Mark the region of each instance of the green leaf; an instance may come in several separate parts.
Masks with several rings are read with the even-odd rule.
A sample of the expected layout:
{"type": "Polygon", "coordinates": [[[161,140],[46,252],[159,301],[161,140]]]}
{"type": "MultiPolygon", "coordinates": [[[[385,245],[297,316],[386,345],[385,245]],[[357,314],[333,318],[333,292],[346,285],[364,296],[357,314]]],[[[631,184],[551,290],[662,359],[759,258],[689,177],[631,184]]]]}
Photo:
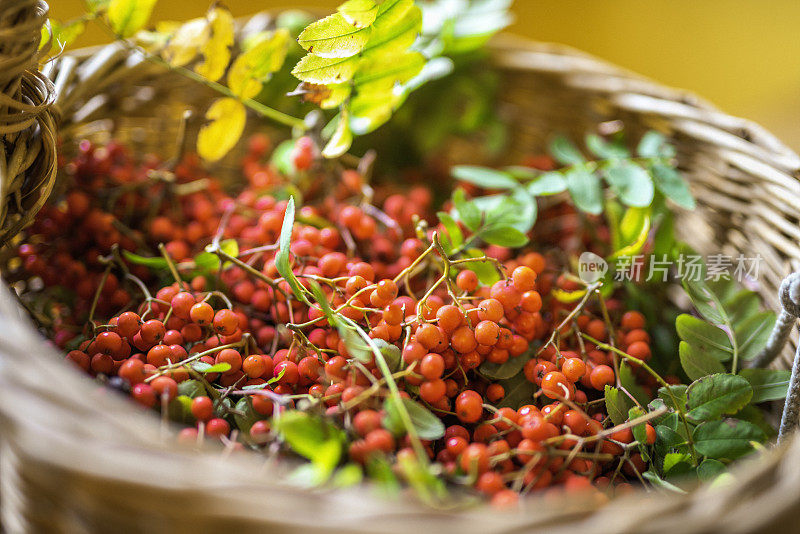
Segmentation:
{"type": "Polygon", "coordinates": [[[250,40],[246,49],[238,55],[232,64],[227,77],[229,87],[234,94],[243,98],[254,98],[261,92],[263,84],[269,80],[272,74],[278,71],[284,63],[290,42],[290,35],[287,29],[278,29],[273,32],[268,32],[259,33],[254,39],[250,40]]]}
{"type": "Polygon", "coordinates": [[[474,231],[478,229],[481,223],[481,210],[472,202],[467,200],[463,189],[459,188],[453,192],[452,199],[456,212],[453,217],[462,222],[469,230],[474,231]]]}
{"type": "Polygon", "coordinates": [[[373,0],[348,0],[339,6],[337,10],[352,26],[362,27],[371,25],[376,19],[378,12],[378,7],[373,0]]]}
{"type": "Polygon", "coordinates": [[[122,250],[122,256],[129,262],[133,264],[140,265],[155,269],[168,269],[168,262],[162,257],[146,257],[135,254],[126,250],[122,250]]]}
{"type": "Polygon", "coordinates": [[[726,468],[724,463],[714,459],[708,458],[701,462],[697,469],[697,476],[702,481],[709,481],[715,478],[720,474],[724,472],[726,468]]]}
{"type": "Polygon", "coordinates": [[[303,30],[298,38],[298,43],[311,54],[323,58],[344,58],[353,56],[361,51],[366,44],[371,34],[370,25],[357,25],[350,21],[341,13],[337,12],[313,23],[303,30]]]}
{"type": "Polygon", "coordinates": [[[656,437],[656,441],[654,445],[656,451],[659,455],[663,456],[674,449],[683,448],[682,445],[685,441],[683,437],[670,427],[665,425],[658,425],[655,427],[656,437]]]}
{"type": "Polygon", "coordinates": [[[678,384],[676,385],[671,385],[667,387],[660,387],[658,390],[658,397],[664,401],[665,405],[678,412],[681,408],[686,406],[688,401],[687,396],[687,392],[688,386],[683,384],[678,384]]]}
{"type": "Polygon", "coordinates": [[[322,152],[323,157],[330,159],[339,157],[348,151],[352,144],[353,138],[353,134],[350,127],[349,112],[347,108],[343,108],[341,114],[334,119],[337,123],[334,133],[324,148],[322,152]]]}
{"type": "Polygon", "coordinates": [[[236,99],[226,97],[215,100],[206,112],[205,118],[211,122],[202,126],[197,136],[197,146],[198,154],[204,159],[211,162],[218,161],[236,145],[243,133],[246,121],[246,111],[244,105],[236,99]]]}
{"type": "Polygon", "coordinates": [[[295,211],[295,206],[294,197],[290,197],[287,205],[279,239],[279,250],[275,257],[275,266],[279,273],[287,282],[296,298],[304,302],[309,303],[303,289],[291,268],[289,260],[292,231],[294,223],[295,211]]]}
{"type": "Polygon", "coordinates": [[[565,177],[568,190],[577,208],[582,211],[592,214],[597,215],[602,212],[602,192],[599,181],[596,176],[584,169],[580,168],[568,171],[565,177]]]}
{"type": "Polygon", "coordinates": [[[745,407],[736,414],[736,418],[753,424],[763,431],[766,437],[770,440],[778,435],[774,427],[766,419],[764,410],[751,403],[745,407]]]}
{"type": "Polygon", "coordinates": [[[757,293],[747,290],[741,290],[725,303],[726,309],[729,310],[730,321],[734,325],[735,329],[739,327],[742,322],[757,314],[759,311],[761,302],[757,293]]]}
{"type": "Polygon", "coordinates": [[[523,405],[533,403],[533,395],[539,389],[535,385],[527,380],[521,373],[509,379],[498,382],[504,387],[505,395],[498,405],[498,407],[509,407],[516,410],[523,405]]]}
{"type": "Polygon", "coordinates": [[[371,363],[374,359],[374,354],[371,348],[361,337],[354,326],[340,321],[338,329],[339,334],[345,345],[349,354],[362,363],[371,363]]]}
{"type": "Polygon", "coordinates": [[[274,149],[270,158],[270,163],[282,174],[289,177],[293,177],[297,174],[297,170],[294,165],[292,153],[296,143],[292,138],[281,143],[274,149]]]}
{"type": "Polygon", "coordinates": [[[499,170],[484,167],[465,165],[452,167],[452,174],[456,179],[474,184],[487,189],[512,189],[518,186],[518,182],[514,178],[507,173],[499,170]]]}
{"type": "Polygon", "coordinates": [[[526,363],[530,360],[530,356],[520,355],[520,356],[509,358],[506,362],[499,364],[488,361],[484,361],[479,368],[480,374],[487,378],[494,380],[500,380],[512,378],[520,373],[526,363]]]}
{"type": "Polygon", "coordinates": [[[108,6],[107,14],[109,21],[114,33],[124,38],[130,37],[145,26],[149,19],[156,2],[156,0],[111,0],[108,6]]]}
{"type": "Polygon", "coordinates": [[[189,397],[193,399],[198,396],[202,396],[206,395],[206,390],[201,381],[193,379],[183,381],[178,384],[178,395],[184,395],[189,397]]]}
{"type": "Polygon", "coordinates": [[[679,347],[679,355],[682,367],[691,380],[696,380],[705,376],[718,373],[723,373],[725,370],[722,364],[718,360],[702,351],[696,349],[691,345],[685,341],[681,341],[679,347]]]}
{"type": "Polygon", "coordinates": [[[480,231],[479,236],[487,243],[503,247],[516,248],[526,245],[529,241],[527,236],[512,226],[494,226],[480,231]]]}
{"type": "Polygon", "coordinates": [[[639,384],[630,365],[626,362],[621,362],[619,366],[619,377],[620,383],[641,405],[645,405],[650,401],[649,396],[639,384]]]}
{"type": "Polygon", "coordinates": [[[634,207],[644,207],[649,206],[652,202],[654,194],[654,188],[652,180],[645,170],[638,166],[627,162],[622,162],[605,170],[604,174],[612,189],[624,204],[634,207]]]}
{"type": "Polygon", "coordinates": [[[396,371],[400,368],[401,360],[401,350],[397,346],[382,339],[378,338],[372,340],[373,344],[377,347],[391,371],[396,371]]]}
{"type": "Polygon", "coordinates": [[[236,404],[234,408],[236,410],[233,414],[234,420],[238,429],[246,436],[249,435],[250,429],[254,423],[261,419],[260,415],[255,411],[252,405],[252,400],[250,396],[244,396],[236,404]]]}
{"type": "Polygon", "coordinates": [[[693,438],[696,450],[700,453],[711,458],[733,460],[752,452],[753,448],[751,442],[762,442],[766,437],[761,429],[749,422],[733,419],[721,420],[706,422],[698,426],[693,433],[693,438]]]}
{"type": "Polygon", "coordinates": [[[670,493],[685,494],[686,491],[663,479],[655,472],[651,469],[642,474],[643,478],[647,480],[656,487],[665,490],[670,493]]]}
{"type": "Polygon", "coordinates": [[[687,416],[697,422],[718,419],[725,415],[732,415],[749,403],[753,395],[753,389],[746,379],[736,375],[728,374],[715,374],[698,379],[687,388],[687,402],[689,410],[687,416]]]}
{"type": "Polygon", "coordinates": [[[362,57],[371,58],[378,56],[389,56],[398,52],[408,50],[415,42],[419,34],[422,24],[422,15],[420,9],[415,6],[408,9],[399,20],[392,21],[384,15],[374,23],[371,37],[362,52],[362,57]]]}
{"type": "MultiPolygon", "coordinates": [[[[490,261],[474,261],[464,264],[463,263],[463,268],[474,272],[478,277],[480,282],[485,285],[491,285],[499,280],[500,276],[495,267],[490,261]]],[[[479,249],[473,248],[464,251],[463,255],[467,258],[478,258],[485,257],[484,252],[479,249]]]]}
{"type": "Polygon", "coordinates": [[[446,231],[450,246],[453,248],[459,247],[464,241],[463,233],[457,223],[449,213],[443,212],[438,212],[437,215],[441,224],[443,225],[446,231]]]}
{"type": "Polygon", "coordinates": [[[749,360],[753,358],[765,347],[777,318],[775,313],[770,311],[765,311],[751,316],[745,319],[735,326],[734,333],[737,344],[739,357],[745,360],[749,360]]]}
{"type": "Polygon", "coordinates": [[[192,398],[184,395],[179,395],[170,401],[167,409],[169,418],[175,421],[186,423],[193,422],[195,419],[191,411],[192,398]]]}
{"type": "Polygon", "coordinates": [[[297,410],[291,410],[283,413],[273,420],[275,427],[290,447],[298,454],[310,460],[317,470],[317,482],[323,482],[328,479],[333,472],[341,457],[344,435],[335,425],[317,416],[297,410]]]}
{"type": "Polygon", "coordinates": [[[684,341],[690,344],[695,351],[700,352],[721,362],[728,361],[732,356],[733,352],[733,348],[727,334],[723,330],[700,319],[687,314],[680,314],[676,321],[676,327],[679,337],[684,341]]]}
{"type": "Polygon", "coordinates": [[[791,374],[791,370],[759,369],[742,369],[738,374],[748,381],[753,389],[753,396],[750,402],[756,404],[761,402],[784,399],[787,395],[791,374]]]}
{"type": "Polygon", "coordinates": [[[682,476],[688,474],[691,470],[691,456],[687,453],[670,452],[664,456],[663,465],[663,472],[670,477],[682,476]]]}
{"type": "MultiPolygon", "coordinates": [[[[709,321],[716,324],[724,324],[727,320],[727,313],[722,307],[717,296],[711,290],[704,280],[691,280],[685,278],[681,281],[684,288],[698,312],[709,321]]],[[[705,277],[706,270],[703,264],[703,272],[702,276],[705,277]]]]}
{"type": "Polygon", "coordinates": [[[405,434],[406,430],[399,412],[398,402],[402,402],[410,417],[413,427],[420,438],[426,440],[435,440],[444,436],[445,428],[440,418],[439,418],[419,403],[408,398],[404,398],[398,399],[394,397],[390,397],[385,400],[384,407],[386,414],[383,420],[383,426],[399,437],[405,434]]]}
{"type": "Polygon", "coordinates": [[[231,370],[231,367],[229,363],[225,362],[218,363],[213,365],[200,361],[194,361],[191,365],[194,370],[198,372],[206,374],[211,373],[223,373],[231,370]]]}
{"type": "Polygon", "coordinates": [[[665,151],[666,139],[663,135],[655,131],[652,130],[645,133],[642,137],[637,147],[636,151],[639,156],[647,158],[663,157],[668,155],[665,151]]]}
{"type": "Polygon", "coordinates": [[[609,142],[596,134],[591,133],[586,136],[585,141],[586,146],[592,154],[601,159],[624,159],[630,157],[630,153],[625,147],[618,143],[613,142],[609,142]]]}
{"type": "Polygon", "coordinates": [[[49,19],[49,29],[47,25],[42,27],[42,36],[40,46],[44,45],[50,40],[52,35],[52,42],[56,43],[55,48],[67,48],[79,37],[84,33],[87,24],[82,20],[76,20],[67,22],[63,24],[53,19],[49,19]]]}
{"type": "Polygon", "coordinates": [[[685,179],[680,174],[676,169],[662,164],[656,164],[652,166],[651,171],[656,188],[664,194],[668,198],[683,208],[691,210],[697,206],[694,198],[685,179]]]}
{"type": "Polygon", "coordinates": [[[530,194],[534,196],[545,196],[558,194],[567,190],[567,182],[562,174],[555,172],[547,172],[537,177],[525,186],[530,194]]]}
{"type": "Polygon", "coordinates": [[[359,58],[355,57],[341,58],[324,58],[313,55],[307,55],[301,59],[293,69],[292,74],[300,80],[316,84],[336,84],[352,80],[359,63],[359,58]]]}
{"type": "Polygon", "coordinates": [[[633,404],[629,397],[620,390],[606,384],[604,392],[605,403],[607,412],[614,425],[619,425],[625,422],[627,419],[629,411],[633,404]]]}
{"type": "Polygon", "coordinates": [[[346,488],[359,485],[363,479],[363,472],[362,467],[357,464],[350,463],[336,470],[332,478],[331,485],[335,488],[346,488]]]}
{"type": "Polygon", "coordinates": [[[558,136],[551,141],[549,148],[551,154],[556,160],[564,165],[582,165],[586,160],[576,146],[567,138],[563,136],[558,136]]]}

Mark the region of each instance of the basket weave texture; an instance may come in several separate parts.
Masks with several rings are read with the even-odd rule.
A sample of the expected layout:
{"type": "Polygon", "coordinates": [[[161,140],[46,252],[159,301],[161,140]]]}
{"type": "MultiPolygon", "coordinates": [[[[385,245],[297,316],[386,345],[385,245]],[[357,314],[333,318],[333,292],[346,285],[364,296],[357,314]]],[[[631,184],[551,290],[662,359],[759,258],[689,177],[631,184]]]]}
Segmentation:
{"type": "Polygon", "coordinates": [[[53,92],[51,82],[38,71],[38,61],[40,56],[41,28],[46,20],[48,5],[42,0],[3,0],[0,4],[0,142],[0,226],[0,246],[15,235],[30,222],[49,196],[56,175],[56,136],[55,123],[50,103],[53,92]]]}
{"type": "MultiPolygon", "coordinates": [[[[454,512],[426,510],[407,498],[384,501],[367,488],[316,493],[286,486],[277,480],[274,467],[253,454],[226,454],[212,448],[200,452],[178,448],[155,418],[82,376],[46,346],[5,285],[0,292],[0,518],[7,532],[410,532],[563,532],[756,532],[772,530],[800,516],[800,439],[791,439],[736,468],[731,484],[701,487],[685,495],[655,498],[638,493],[601,507],[599,502],[548,498],[528,513],[498,513],[482,509],[454,512]]],[[[648,129],[660,130],[677,146],[679,164],[700,204],[695,212],[681,213],[677,225],[680,236],[701,253],[762,255],[759,291],[770,306],[777,307],[777,288],[783,275],[800,267],[800,158],[755,124],[726,115],[690,94],[665,87],[566,47],[501,37],[491,45],[492,65],[502,77],[499,108],[513,131],[509,158],[543,149],[553,131],[576,137],[608,120],[622,120],[634,138],[648,129]]],[[[118,138],[144,151],[171,148],[186,108],[201,111],[215,95],[163,70],[122,46],[117,44],[67,55],[47,65],[44,72],[54,84],[63,147],[85,136],[118,138]]],[[[12,135],[0,124],[7,150],[41,144],[21,183],[46,183],[54,167],[53,140],[44,135],[12,135]]],[[[24,108],[42,133],[52,133],[52,112],[42,111],[48,92],[33,92],[41,97],[32,109],[24,108]]],[[[450,147],[452,159],[480,159],[481,147],[472,140],[460,140],[450,147]]],[[[44,79],[26,70],[19,87],[48,87],[44,79]]],[[[271,18],[259,14],[242,27],[244,33],[266,27],[271,18]]],[[[50,188],[46,186],[26,212],[15,212],[23,222],[33,215],[50,188]]],[[[0,51],[6,52],[7,21],[4,1],[0,22],[0,51]]],[[[12,214],[11,189],[3,190],[4,214],[12,214]]],[[[35,11],[43,14],[41,2],[9,2],[35,11]]],[[[235,151],[217,170],[234,172],[235,151]]],[[[32,20],[20,14],[15,23],[32,20]]]]}

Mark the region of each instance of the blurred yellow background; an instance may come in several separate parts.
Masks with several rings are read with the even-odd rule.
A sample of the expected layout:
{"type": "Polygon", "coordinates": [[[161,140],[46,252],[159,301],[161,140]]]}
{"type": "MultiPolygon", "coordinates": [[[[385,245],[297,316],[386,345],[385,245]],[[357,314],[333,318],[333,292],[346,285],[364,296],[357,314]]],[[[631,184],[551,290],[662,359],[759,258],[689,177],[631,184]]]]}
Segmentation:
{"type": "MultiPolygon", "coordinates": [[[[561,42],[586,51],[670,85],[688,89],[710,100],[726,111],[761,123],[796,150],[800,151],[800,0],[604,0],[516,0],[514,8],[518,20],[511,28],[512,32],[539,40],[561,42]]],[[[202,14],[209,5],[205,0],[160,0],[154,14],[154,20],[182,20],[202,14]]],[[[292,6],[296,3],[285,0],[224,0],[236,16],[271,8],[292,6]]],[[[83,0],[50,0],[51,16],[64,21],[83,13],[83,0]]],[[[100,30],[91,28],[76,45],[96,44],[108,39],[100,30]]],[[[302,1],[301,6],[331,9],[342,2],[336,0],[302,1]]]]}

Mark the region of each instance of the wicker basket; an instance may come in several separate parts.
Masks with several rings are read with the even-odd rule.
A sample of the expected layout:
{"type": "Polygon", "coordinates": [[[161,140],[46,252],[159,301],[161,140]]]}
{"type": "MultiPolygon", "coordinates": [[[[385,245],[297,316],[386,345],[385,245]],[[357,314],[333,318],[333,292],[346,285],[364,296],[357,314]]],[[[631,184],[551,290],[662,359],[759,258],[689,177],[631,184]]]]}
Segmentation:
{"type": "MultiPolygon", "coordinates": [[[[800,515],[800,439],[791,439],[739,466],[729,484],[701,487],[685,495],[655,498],[638,493],[603,506],[598,501],[564,500],[552,496],[520,513],[499,513],[484,509],[454,512],[429,510],[406,498],[383,500],[368,488],[339,491],[305,491],[278,483],[274,468],[257,455],[208,449],[200,452],[175,447],[158,420],[78,373],[45,344],[5,286],[0,291],[0,517],[7,532],[411,532],[521,532],[536,529],[554,532],[751,532],[771,530],[800,515]]],[[[669,89],[566,47],[501,38],[491,46],[493,66],[503,78],[501,109],[513,126],[512,152],[524,153],[543,148],[546,136],[555,131],[579,135],[607,120],[620,119],[635,133],[654,128],[666,134],[678,148],[678,159],[700,203],[696,212],[681,214],[678,226],[683,238],[700,251],[763,256],[760,293],[770,305],[777,308],[777,288],[783,275],[800,267],[798,211],[800,204],[800,158],[758,126],[722,113],[689,94],[669,89]]],[[[157,68],[119,45],[69,54],[46,66],[45,72],[54,84],[64,146],[83,135],[119,137],[145,150],[170,147],[185,107],[201,109],[214,95],[157,68]]],[[[15,107],[40,126],[23,135],[10,134],[6,123],[24,124],[20,117],[10,122],[0,109],[0,133],[5,134],[7,160],[20,148],[37,153],[12,181],[1,167],[4,212],[18,218],[2,226],[10,236],[34,214],[49,191],[54,170],[52,117],[40,104],[47,101],[48,84],[30,70],[36,55],[30,31],[24,49],[29,55],[15,85],[38,88],[36,104],[15,107]],[[13,204],[20,198],[37,198],[37,202],[13,204]]],[[[10,22],[27,27],[43,21],[45,7],[41,2],[0,0],[0,64],[5,64],[10,22]],[[5,4],[14,4],[20,14],[8,19],[5,4]]],[[[269,17],[255,16],[248,25],[252,29],[268,24],[269,17]]]]}

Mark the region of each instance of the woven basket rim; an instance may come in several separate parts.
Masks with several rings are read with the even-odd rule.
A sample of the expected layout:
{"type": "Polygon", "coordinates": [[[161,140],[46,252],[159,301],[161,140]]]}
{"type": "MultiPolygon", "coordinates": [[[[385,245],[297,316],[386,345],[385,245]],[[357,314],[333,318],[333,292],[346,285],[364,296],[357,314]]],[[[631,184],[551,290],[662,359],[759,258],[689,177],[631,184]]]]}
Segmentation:
{"type": "MultiPolygon", "coordinates": [[[[143,485],[151,484],[183,491],[210,492],[214,486],[191,472],[200,466],[212,473],[236,473],[249,489],[248,494],[275,497],[278,491],[305,503],[313,501],[357,530],[357,521],[380,513],[417,514],[446,531],[517,531],[527,526],[527,519],[511,514],[498,525],[497,515],[484,510],[454,515],[422,509],[404,501],[387,503],[367,495],[364,489],[349,490],[335,495],[301,491],[265,481],[261,465],[254,454],[234,455],[220,465],[218,448],[210,446],[200,453],[170,446],[161,441],[157,418],[139,411],[127,400],[99,393],[93,380],[72,368],[53,349],[46,345],[27,318],[21,317],[7,289],[0,289],[0,315],[9,320],[0,329],[0,355],[14,353],[15,357],[0,357],[0,365],[6,372],[0,374],[0,398],[13,399],[15,393],[36,391],[43,396],[42,409],[69,397],[51,392],[35,381],[41,375],[31,376],[30,366],[43,376],[56,379],[80,393],[79,413],[98,413],[97,403],[101,401],[109,413],[126,417],[125,426],[134,425],[141,430],[140,438],[113,442],[112,438],[100,445],[115,444],[109,451],[81,440],[81,435],[67,434],[52,435],[55,440],[70,456],[53,456],[51,448],[43,446],[24,452],[37,461],[62,469],[78,469],[89,479],[135,481],[143,485]],[[117,455],[123,452],[148,457],[163,470],[164,476],[156,482],[144,478],[154,470],[143,470],[131,461],[119,466],[117,455]],[[361,514],[349,515],[336,508],[357,499],[362,505],[361,514]],[[20,360],[20,351],[28,354],[24,362],[20,360]]],[[[686,125],[708,123],[712,131],[697,132],[720,144],[794,178],[800,177],[800,157],[757,123],[727,115],[709,103],[683,90],[671,88],[568,46],[534,41],[511,35],[501,35],[489,45],[493,61],[503,69],[524,69],[534,58],[540,71],[564,72],[563,61],[569,60],[569,73],[575,83],[586,83],[593,78],[605,77],[608,85],[604,89],[614,100],[639,109],[652,109],[684,121],[686,125]]],[[[638,496],[616,500],[597,512],[595,517],[606,518],[606,531],[625,528],[624,521],[612,519],[613,514],[638,506],[672,510],[673,515],[684,507],[702,519],[705,508],[716,502],[731,502],[730,489],[703,486],[690,497],[671,496],[657,501],[651,498],[645,502],[638,496]]],[[[800,458],[800,438],[744,462],[733,471],[744,480],[755,476],[752,466],[778,462],[787,453],[800,458]]],[[[14,426],[16,436],[33,431],[47,420],[46,413],[31,426],[20,413],[9,413],[7,405],[0,417],[14,426]]],[[[575,506],[570,525],[573,529],[578,523],[589,532],[600,530],[582,519],[592,513],[595,504],[575,506]]],[[[252,499],[243,504],[225,497],[229,511],[209,510],[210,514],[252,515],[252,499]]],[[[109,438],[124,430],[120,422],[106,414],[100,419],[109,438]]],[[[98,46],[67,53],[70,58],[87,58],[106,47],[98,46]]]]}

